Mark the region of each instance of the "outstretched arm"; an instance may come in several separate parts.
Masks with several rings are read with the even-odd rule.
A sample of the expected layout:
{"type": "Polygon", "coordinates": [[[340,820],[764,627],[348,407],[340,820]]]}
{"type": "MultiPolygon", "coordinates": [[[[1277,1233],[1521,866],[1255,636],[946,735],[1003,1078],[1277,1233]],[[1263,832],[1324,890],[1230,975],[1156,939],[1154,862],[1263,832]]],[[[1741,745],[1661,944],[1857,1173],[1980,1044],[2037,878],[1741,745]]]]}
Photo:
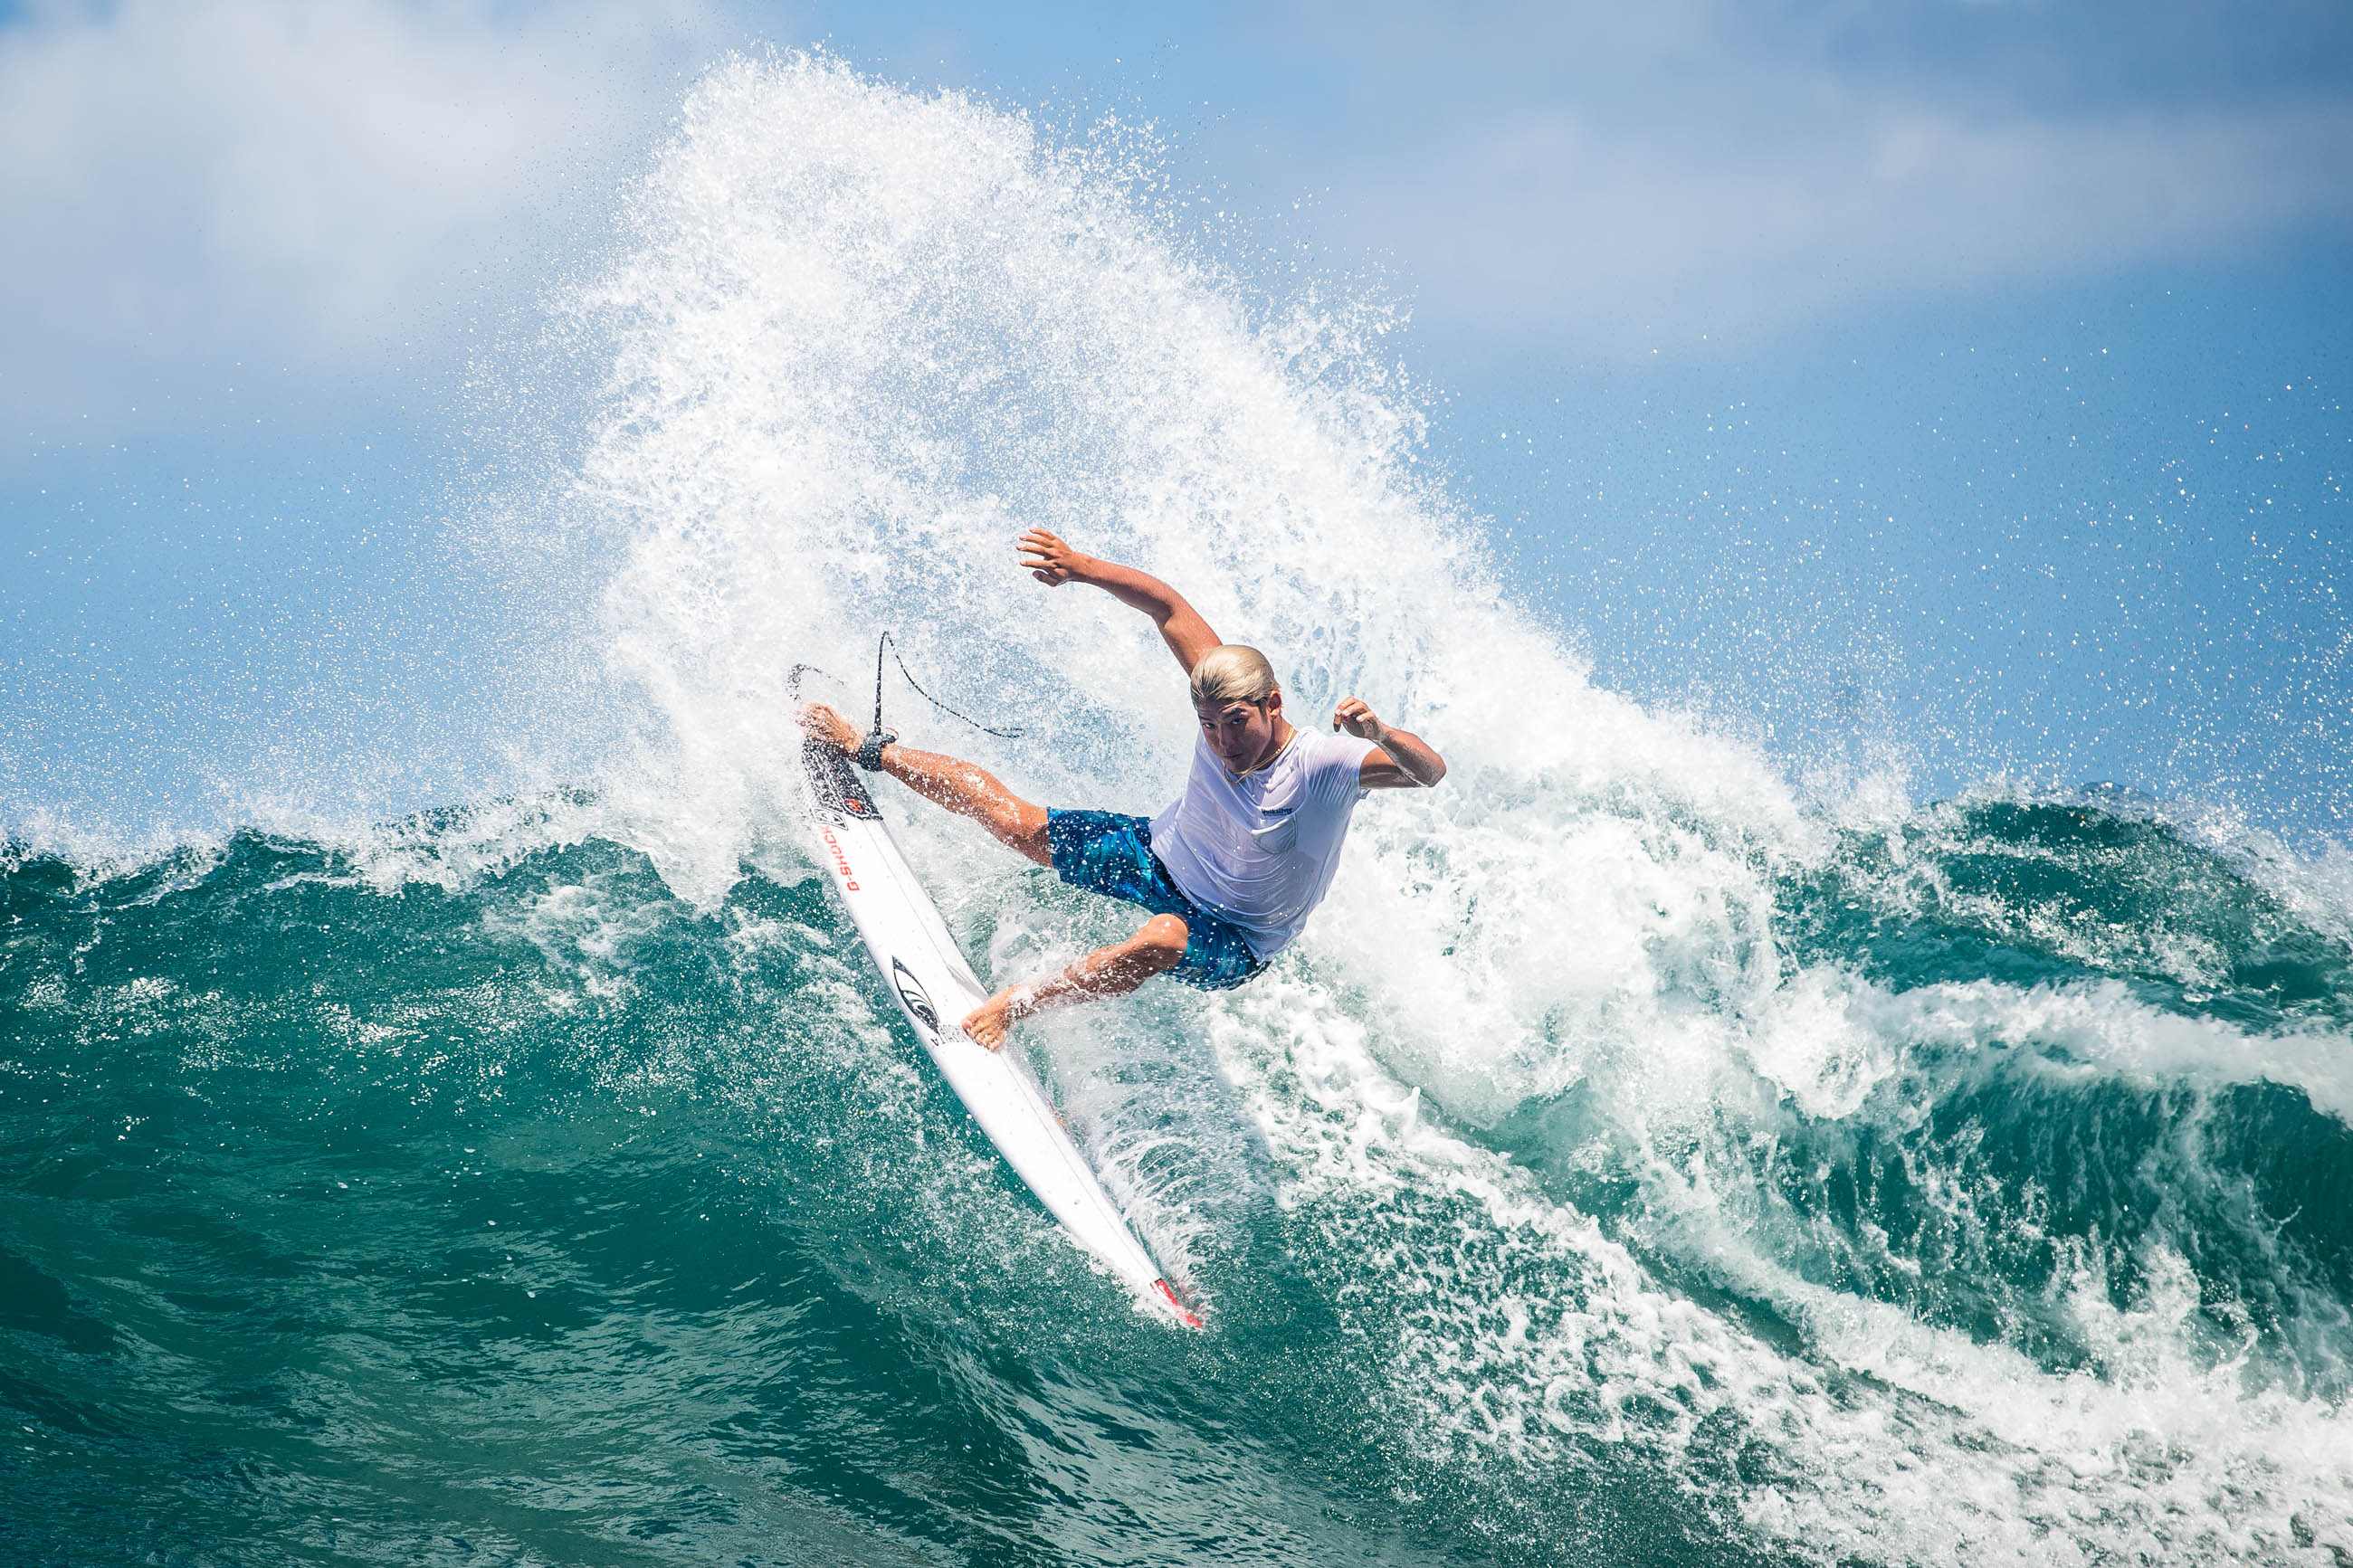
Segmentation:
{"type": "Polygon", "coordinates": [[[1352,696],[1340,703],[1334,712],[1333,728],[1372,742],[1379,749],[1365,757],[1359,770],[1359,785],[1367,789],[1435,786],[1447,773],[1446,763],[1434,748],[1412,733],[1383,723],[1363,701],[1352,696]]]}
{"type": "Polygon", "coordinates": [[[1072,580],[1098,586],[1126,605],[1151,616],[1187,677],[1204,656],[1221,644],[1218,635],[1188,603],[1166,584],[1146,573],[1085,555],[1046,530],[1026,531],[1018,543],[1022,563],[1039,582],[1053,587],[1072,580]]]}

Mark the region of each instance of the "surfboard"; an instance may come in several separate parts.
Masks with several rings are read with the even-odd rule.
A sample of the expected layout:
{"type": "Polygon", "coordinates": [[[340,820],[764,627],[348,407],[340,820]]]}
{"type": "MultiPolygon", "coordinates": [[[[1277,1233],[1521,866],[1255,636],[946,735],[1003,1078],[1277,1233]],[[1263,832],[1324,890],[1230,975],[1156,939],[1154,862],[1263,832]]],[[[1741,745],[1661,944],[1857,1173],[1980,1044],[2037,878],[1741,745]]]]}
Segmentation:
{"type": "Polygon", "coordinates": [[[1125,1223],[1016,1048],[990,1051],[961,1030],[960,1020],[988,997],[848,760],[831,747],[804,742],[804,769],[818,856],[889,992],[940,1072],[985,1134],[1074,1242],[1154,1310],[1184,1327],[1201,1328],[1203,1320],[1182,1300],[1125,1223]]]}

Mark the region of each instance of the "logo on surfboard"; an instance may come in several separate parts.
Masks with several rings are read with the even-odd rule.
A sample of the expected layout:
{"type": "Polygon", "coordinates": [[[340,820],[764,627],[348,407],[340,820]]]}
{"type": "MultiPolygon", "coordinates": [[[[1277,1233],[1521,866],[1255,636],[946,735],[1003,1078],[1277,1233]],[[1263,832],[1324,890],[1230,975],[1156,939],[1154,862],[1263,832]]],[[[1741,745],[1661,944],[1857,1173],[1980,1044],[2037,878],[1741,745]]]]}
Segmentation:
{"type": "Polygon", "coordinates": [[[929,997],[913,974],[894,956],[892,960],[892,981],[907,1011],[934,1034],[939,1032],[939,1025],[935,1010],[929,997]]]}
{"type": "Polygon", "coordinates": [[[838,813],[862,819],[881,821],[881,814],[840,752],[809,740],[803,746],[804,763],[816,805],[822,815],[832,818],[838,813]]]}

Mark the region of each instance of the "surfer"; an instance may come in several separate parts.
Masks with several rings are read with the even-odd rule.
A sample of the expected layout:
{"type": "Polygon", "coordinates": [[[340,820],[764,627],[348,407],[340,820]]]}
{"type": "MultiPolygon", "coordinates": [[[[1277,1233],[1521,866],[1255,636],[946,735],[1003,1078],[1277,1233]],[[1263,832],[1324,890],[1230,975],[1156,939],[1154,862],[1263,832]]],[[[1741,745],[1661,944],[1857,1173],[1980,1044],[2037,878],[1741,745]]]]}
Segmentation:
{"type": "Polygon", "coordinates": [[[1331,735],[1294,728],[1283,713],[1282,690],[1270,663],[1254,648],[1226,644],[1182,596],[1155,576],[1083,554],[1050,531],[1032,529],[1018,541],[1022,565],[1047,586],[1089,583],[1151,617],[1188,677],[1199,730],[1185,795],[1154,819],[1082,809],[1042,808],[1019,798],[975,763],[901,745],[884,731],[863,736],[846,717],[820,703],[801,710],[807,732],[987,829],[993,837],[1074,885],[1153,911],[1133,937],[1089,953],[1053,976],[1002,988],[962,1021],[971,1037],[996,1050],[1014,1020],[1052,1007],[1126,994],[1160,973],[1208,991],[1235,987],[1256,976],[1295,938],[1329,887],[1355,805],[1369,789],[1435,786],[1447,770],[1439,753],[1416,735],[1386,724],[1355,696],[1334,709],[1331,735]]]}

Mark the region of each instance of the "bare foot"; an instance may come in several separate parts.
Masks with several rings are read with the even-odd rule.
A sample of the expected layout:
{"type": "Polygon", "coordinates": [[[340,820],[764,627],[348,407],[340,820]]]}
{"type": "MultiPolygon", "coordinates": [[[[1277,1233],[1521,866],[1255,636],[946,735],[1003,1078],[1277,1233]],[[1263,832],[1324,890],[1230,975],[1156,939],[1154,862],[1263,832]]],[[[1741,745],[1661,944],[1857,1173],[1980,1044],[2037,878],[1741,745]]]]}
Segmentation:
{"type": "Polygon", "coordinates": [[[966,1034],[990,1050],[1000,1049],[1008,1037],[1009,1026],[1016,1016],[1015,1007],[1020,987],[1008,985],[964,1018],[961,1026],[966,1034]]]}
{"type": "Polygon", "coordinates": [[[863,740],[863,734],[848,720],[828,705],[812,702],[802,705],[797,716],[802,729],[812,739],[838,749],[846,755],[856,756],[863,740]]]}

